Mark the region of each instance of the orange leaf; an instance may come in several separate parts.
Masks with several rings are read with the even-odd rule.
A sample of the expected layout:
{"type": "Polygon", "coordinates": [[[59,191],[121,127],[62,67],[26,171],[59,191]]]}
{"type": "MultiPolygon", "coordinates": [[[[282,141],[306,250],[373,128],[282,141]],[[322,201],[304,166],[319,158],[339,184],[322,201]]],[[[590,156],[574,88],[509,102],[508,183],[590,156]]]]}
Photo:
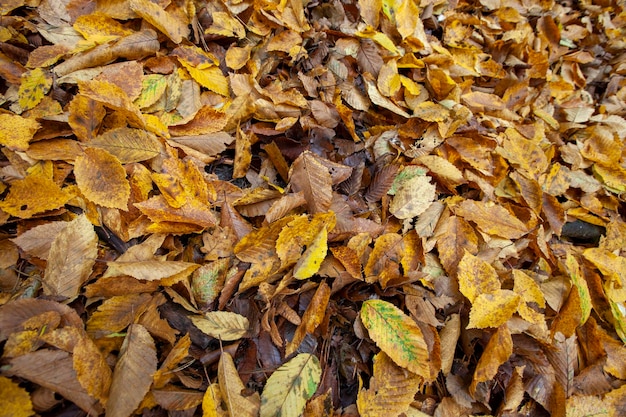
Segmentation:
{"type": "Polygon", "coordinates": [[[469,388],[471,394],[474,396],[478,383],[489,381],[495,377],[500,366],[508,360],[513,353],[513,342],[510,331],[506,325],[501,325],[491,337],[480,358],[475,370],[472,382],[469,388]]]}
{"type": "Polygon", "coordinates": [[[318,287],[303,315],[301,322],[298,326],[291,341],[286,345],[286,356],[288,356],[295,352],[304,339],[307,334],[312,334],[315,330],[322,322],[326,313],[327,308],[331,293],[330,287],[326,283],[322,281],[318,287]]]}
{"type": "Polygon", "coordinates": [[[112,372],[103,355],[96,345],[90,338],[85,335],[75,346],[73,352],[73,366],[76,372],[79,383],[91,396],[97,399],[105,406],[111,382],[112,372]]]}
{"type": "Polygon", "coordinates": [[[83,155],[77,158],[75,162],[74,172],[77,184],[83,195],[91,201],[99,205],[106,207],[127,210],[127,206],[130,195],[130,186],[126,177],[126,173],[119,160],[104,149],[94,148],[86,148],[83,155]]]}

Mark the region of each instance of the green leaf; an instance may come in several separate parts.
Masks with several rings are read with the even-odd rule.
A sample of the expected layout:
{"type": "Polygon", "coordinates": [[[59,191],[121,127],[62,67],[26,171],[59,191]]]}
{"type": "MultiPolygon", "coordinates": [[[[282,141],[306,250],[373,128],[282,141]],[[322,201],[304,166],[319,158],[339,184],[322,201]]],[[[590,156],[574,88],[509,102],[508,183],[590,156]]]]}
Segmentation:
{"type": "Polygon", "coordinates": [[[298,355],[277,369],[269,378],[261,396],[261,404],[260,417],[297,417],[301,415],[309,398],[316,392],[321,378],[321,369],[319,361],[316,356],[304,353],[298,355]]]}
{"type": "Polygon", "coordinates": [[[368,331],[370,337],[382,351],[386,353],[396,364],[428,380],[433,380],[436,375],[432,375],[429,360],[429,350],[421,330],[416,322],[392,304],[383,300],[373,299],[364,302],[360,312],[361,320],[368,331]]]}

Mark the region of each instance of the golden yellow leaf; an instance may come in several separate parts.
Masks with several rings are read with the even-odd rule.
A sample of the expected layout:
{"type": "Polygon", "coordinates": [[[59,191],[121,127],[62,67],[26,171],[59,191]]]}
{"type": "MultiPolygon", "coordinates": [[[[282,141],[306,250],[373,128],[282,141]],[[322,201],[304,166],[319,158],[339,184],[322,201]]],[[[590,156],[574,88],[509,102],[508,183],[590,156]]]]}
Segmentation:
{"type": "Polygon", "coordinates": [[[252,156],[251,147],[253,142],[254,134],[245,132],[239,127],[237,131],[235,147],[235,157],[232,178],[241,178],[246,175],[252,160],[252,156]]]}
{"type": "Polygon", "coordinates": [[[305,247],[309,247],[316,238],[317,238],[324,228],[332,230],[335,224],[335,215],[331,212],[326,213],[319,213],[312,216],[310,222],[308,216],[304,215],[288,218],[288,222],[280,232],[276,241],[276,253],[280,259],[283,267],[287,267],[293,264],[299,260],[305,247]]]}
{"type": "Polygon", "coordinates": [[[360,415],[364,417],[376,417],[384,415],[399,415],[407,411],[422,383],[423,379],[419,376],[406,371],[391,360],[383,351],[374,356],[373,376],[370,380],[368,389],[361,389],[358,394],[356,404],[360,415]]]}
{"type": "Polygon", "coordinates": [[[18,93],[18,103],[25,111],[33,108],[40,103],[49,90],[52,85],[52,77],[39,67],[23,74],[22,79],[18,93]]]}
{"type": "Polygon", "coordinates": [[[518,311],[521,317],[530,323],[539,324],[545,321],[545,317],[539,312],[530,307],[529,303],[536,303],[539,308],[545,308],[546,305],[543,293],[537,282],[530,276],[521,270],[513,269],[514,286],[513,291],[521,296],[521,300],[518,311]]]}
{"type": "Polygon", "coordinates": [[[492,294],[500,290],[501,284],[495,269],[488,263],[466,251],[465,252],[459,263],[457,272],[459,284],[459,290],[472,304],[480,294],[492,294]]]}
{"type": "Polygon", "coordinates": [[[2,396],[0,398],[0,417],[28,417],[34,414],[33,407],[30,395],[24,388],[20,387],[17,383],[6,377],[0,375],[0,392],[2,392],[2,396]]]}
{"type": "Polygon", "coordinates": [[[508,290],[499,289],[492,293],[484,294],[480,294],[474,299],[470,313],[470,319],[467,328],[476,328],[480,329],[488,327],[498,327],[507,322],[518,309],[520,301],[520,296],[512,291],[508,290]]]}
{"type": "Polygon", "coordinates": [[[89,141],[87,145],[104,149],[117,158],[123,164],[142,161],[150,159],[158,155],[162,151],[162,146],[154,134],[141,129],[123,128],[117,128],[106,132],[89,141]]]}
{"type": "Polygon", "coordinates": [[[175,378],[174,371],[184,359],[188,356],[191,343],[189,333],[187,333],[177,341],[159,368],[155,373],[153,386],[156,388],[163,388],[171,379],[175,378]]]}
{"type": "Polygon", "coordinates": [[[212,383],[207,389],[204,394],[202,404],[202,408],[203,412],[202,417],[228,417],[228,413],[226,409],[224,404],[219,386],[220,385],[216,383],[212,383]]]}
{"type": "Polygon", "coordinates": [[[529,232],[528,227],[508,210],[504,207],[493,202],[486,202],[470,200],[465,200],[455,208],[455,213],[469,221],[475,222],[482,231],[491,235],[499,236],[508,239],[517,239],[523,236],[529,232]]]}
{"type": "Polygon", "coordinates": [[[106,405],[112,376],[112,372],[103,355],[94,342],[88,336],[84,335],[79,341],[74,348],[72,357],[74,370],[76,371],[78,381],[85,390],[92,396],[97,399],[104,405],[106,405]]]}
{"type": "Polygon", "coordinates": [[[295,265],[293,275],[297,279],[304,279],[309,278],[318,272],[322,262],[325,258],[328,250],[327,241],[328,232],[326,227],[323,227],[322,229],[307,248],[295,265]]]}
{"type": "Polygon", "coordinates": [[[79,81],[78,84],[80,94],[101,103],[105,106],[119,112],[128,118],[129,122],[135,127],[141,128],[145,128],[145,122],[139,109],[132,101],[126,92],[116,85],[107,81],[94,80],[88,81],[79,81]]]}
{"type": "Polygon", "coordinates": [[[0,203],[0,209],[13,216],[26,219],[43,212],[60,208],[72,198],[72,196],[60,188],[48,175],[41,171],[34,171],[23,179],[13,181],[10,186],[8,195],[0,203]]]}
{"type": "Polygon", "coordinates": [[[219,35],[227,37],[236,37],[242,40],[246,35],[245,26],[236,18],[235,18],[229,13],[218,11],[212,12],[213,24],[205,29],[205,34],[219,35]]]}
{"type": "Polygon", "coordinates": [[[176,44],[180,44],[183,40],[188,38],[189,34],[189,22],[185,15],[178,14],[174,15],[163,9],[159,5],[148,0],[130,0],[129,4],[132,11],[136,13],[164,34],[176,44]]]}
{"type": "Polygon", "coordinates": [[[18,115],[1,113],[0,116],[0,144],[5,146],[12,150],[19,151],[25,151],[33,137],[35,132],[40,128],[40,124],[34,120],[25,118],[18,115]]]}
{"type": "Polygon", "coordinates": [[[105,207],[112,208],[117,208],[123,210],[128,210],[128,202],[130,195],[130,186],[126,177],[126,173],[119,160],[104,149],[96,148],[88,148],[84,150],[84,154],[76,158],[74,172],[76,178],[76,182],[83,195],[92,202],[105,207]]]}
{"type": "Polygon", "coordinates": [[[224,76],[220,68],[216,66],[212,66],[207,68],[198,68],[191,65],[184,60],[180,60],[191,76],[201,85],[214,92],[226,97],[230,96],[229,79],[224,76]]]}

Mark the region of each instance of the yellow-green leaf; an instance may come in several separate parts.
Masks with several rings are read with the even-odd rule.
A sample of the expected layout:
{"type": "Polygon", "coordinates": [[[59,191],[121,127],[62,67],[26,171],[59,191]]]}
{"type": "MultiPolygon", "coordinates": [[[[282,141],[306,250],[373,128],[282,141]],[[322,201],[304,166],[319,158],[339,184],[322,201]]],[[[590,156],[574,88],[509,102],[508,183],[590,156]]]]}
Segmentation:
{"type": "Polygon", "coordinates": [[[306,353],[298,355],[277,369],[268,379],[265,387],[261,396],[261,404],[260,417],[299,417],[304,410],[307,401],[317,390],[321,377],[322,370],[317,356],[306,353]]]}
{"type": "Polygon", "coordinates": [[[378,299],[364,301],[360,313],[361,319],[371,338],[383,352],[387,354],[396,364],[428,380],[435,379],[431,374],[429,363],[429,349],[422,332],[415,321],[391,303],[378,299]]]}
{"type": "Polygon", "coordinates": [[[575,287],[579,294],[582,315],[581,320],[581,325],[585,323],[590,316],[592,307],[591,298],[588,286],[586,281],[582,276],[580,267],[575,257],[570,254],[568,254],[566,258],[566,262],[565,266],[575,287]]]}

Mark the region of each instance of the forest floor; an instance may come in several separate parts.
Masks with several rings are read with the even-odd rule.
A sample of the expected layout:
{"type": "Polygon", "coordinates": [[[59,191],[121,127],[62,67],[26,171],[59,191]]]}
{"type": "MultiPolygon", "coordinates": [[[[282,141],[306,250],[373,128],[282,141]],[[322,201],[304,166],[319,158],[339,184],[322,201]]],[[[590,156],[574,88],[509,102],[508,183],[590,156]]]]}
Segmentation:
{"type": "Polygon", "coordinates": [[[621,416],[626,415],[626,170],[626,13],[624,1],[483,0],[479,1],[407,0],[112,0],[4,0],[0,12],[0,416],[260,416],[621,416]]]}

